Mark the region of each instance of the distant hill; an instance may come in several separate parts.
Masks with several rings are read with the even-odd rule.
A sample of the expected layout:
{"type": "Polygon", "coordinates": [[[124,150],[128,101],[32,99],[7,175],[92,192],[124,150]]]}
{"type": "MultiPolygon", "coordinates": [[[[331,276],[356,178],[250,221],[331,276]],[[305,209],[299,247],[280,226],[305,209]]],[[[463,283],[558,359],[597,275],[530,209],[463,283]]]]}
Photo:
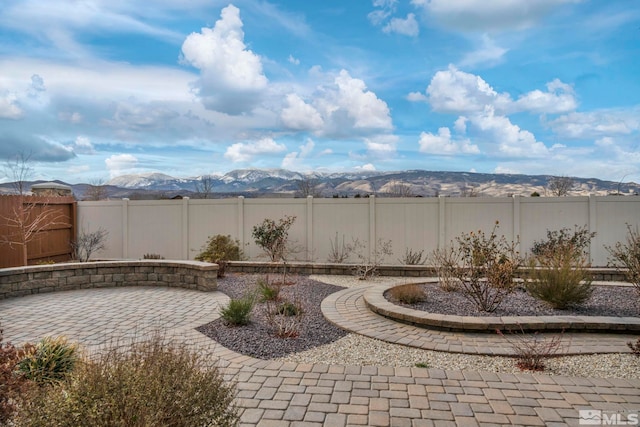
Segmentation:
{"type": "MultiPolygon", "coordinates": [[[[101,187],[101,196],[112,198],[148,199],[153,198],[171,198],[176,196],[201,197],[206,193],[209,198],[230,197],[242,195],[246,197],[292,197],[312,194],[317,197],[354,197],[374,194],[379,197],[408,196],[432,197],[436,196],[467,197],[473,196],[500,197],[516,195],[529,196],[536,193],[542,196],[553,196],[550,184],[556,177],[545,175],[487,174],[475,173],[414,170],[390,172],[302,173],[280,169],[238,169],[221,175],[187,178],[177,178],[161,173],[154,173],[118,176],[101,187]]],[[[615,182],[596,179],[571,177],[567,178],[572,184],[567,195],[637,195],[640,191],[640,185],[633,182],[615,182]]],[[[89,196],[91,186],[87,184],[71,185],[77,198],[81,200],[89,196]]],[[[10,183],[0,184],[0,193],[9,193],[13,187],[10,183]]],[[[28,183],[29,186],[42,181],[28,183]]]]}

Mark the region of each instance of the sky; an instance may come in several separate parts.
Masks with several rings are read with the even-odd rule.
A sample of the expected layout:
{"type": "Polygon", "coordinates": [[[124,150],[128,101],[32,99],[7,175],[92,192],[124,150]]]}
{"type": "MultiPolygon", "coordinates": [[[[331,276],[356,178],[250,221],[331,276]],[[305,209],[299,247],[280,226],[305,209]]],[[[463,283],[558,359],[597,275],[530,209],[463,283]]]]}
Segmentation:
{"type": "MultiPolygon", "coordinates": [[[[178,177],[192,177],[244,168],[283,168],[301,172],[396,171],[413,169],[491,173],[542,174],[640,182],[640,2],[627,0],[437,0],[237,0],[232,3],[215,0],[0,0],[0,160],[5,165],[17,156],[29,156],[35,179],[99,183],[120,175],[159,172],[178,177]]],[[[10,180],[0,172],[0,182],[10,180]]]]}

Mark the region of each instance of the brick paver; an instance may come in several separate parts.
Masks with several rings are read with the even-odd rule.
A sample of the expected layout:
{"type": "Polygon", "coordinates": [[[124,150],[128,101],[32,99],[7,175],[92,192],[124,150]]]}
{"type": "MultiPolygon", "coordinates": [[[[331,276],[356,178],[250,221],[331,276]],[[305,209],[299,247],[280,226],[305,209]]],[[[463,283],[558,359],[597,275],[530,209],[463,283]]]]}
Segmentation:
{"type": "MultiPolygon", "coordinates": [[[[169,338],[186,342],[195,349],[217,360],[226,377],[238,381],[238,403],[243,409],[241,426],[288,426],[405,425],[409,426],[484,425],[578,425],[578,409],[625,410],[640,411],[640,380],[575,378],[520,374],[510,375],[485,372],[465,372],[418,368],[374,366],[333,366],[265,361],[238,354],[216,343],[199,333],[194,328],[218,318],[218,308],[229,300],[220,292],[204,293],[176,288],[138,287],[82,290],[30,296],[0,301],[0,318],[6,339],[16,344],[37,340],[46,335],[65,335],[93,351],[111,343],[143,338],[153,331],[160,331],[169,338]]],[[[346,317],[340,322],[350,322],[350,330],[361,328],[377,335],[378,325],[387,336],[394,330],[385,319],[368,322],[371,316],[355,309],[352,316],[343,313],[349,307],[360,307],[355,291],[346,297],[352,300],[339,311],[339,298],[334,298],[331,319],[335,322],[339,313],[346,317]]],[[[493,338],[451,333],[436,333],[446,346],[456,341],[475,349],[494,345],[493,338]]],[[[425,338],[412,330],[413,343],[425,338]]],[[[396,333],[409,326],[395,324],[396,333]]]]}

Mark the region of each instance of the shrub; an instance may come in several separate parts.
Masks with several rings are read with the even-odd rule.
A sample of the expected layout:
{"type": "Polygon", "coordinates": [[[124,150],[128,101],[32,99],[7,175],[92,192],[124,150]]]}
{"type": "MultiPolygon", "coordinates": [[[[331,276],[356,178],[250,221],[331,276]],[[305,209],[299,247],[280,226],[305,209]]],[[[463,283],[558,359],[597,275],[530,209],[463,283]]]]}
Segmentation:
{"type": "Polygon", "coordinates": [[[419,362],[415,364],[415,367],[420,368],[429,368],[429,364],[425,362],[419,362]]]}
{"type": "Polygon", "coordinates": [[[458,260],[458,265],[453,268],[453,274],[458,279],[461,291],[464,296],[475,304],[479,311],[492,312],[496,310],[506,296],[512,292],[515,287],[513,280],[514,273],[519,267],[522,261],[516,249],[517,243],[507,241],[504,236],[498,237],[496,233],[498,225],[497,221],[489,237],[483,231],[464,233],[456,238],[457,242],[454,259],[458,260]]]}
{"type": "Polygon", "coordinates": [[[418,284],[407,284],[394,287],[389,290],[389,294],[393,299],[405,304],[415,304],[423,301],[426,297],[425,293],[422,287],[418,284]]]}
{"type": "Polygon", "coordinates": [[[530,278],[525,285],[526,289],[532,296],[545,302],[557,309],[564,309],[582,304],[590,298],[593,290],[591,276],[587,269],[588,265],[584,255],[576,259],[575,248],[569,247],[559,248],[554,252],[547,252],[543,255],[535,257],[530,261],[530,278]]]}
{"type": "Polygon", "coordinates": [[[439,285],[442,290],[446,292],[452,292],[459,289],[460,283],[456,276],[459,261],[458,259],[459,255],[452,245],[448,248],[442,248],[434,250],[430,255],[430,258],[436,269],[439,281],[439,285]]]}
{"type": "Polygon", "coordinates": [[[282,260],[286,257],[289,230],[295,221],[296,216],[286,216],[277,222],[271,219],[264,219],[262,223],[253,227],[252,234],[256,244],[267,254],[272,262],[276,262],[282,260]]]}
{"type": "Polygon", "coordinates": [[[15,347],[11,343],[3,342],[3,332],[0,328],[0,425],[8,425],[19,405],[26,390],[28,385],[25,376],[20,372],[16,370],[17,365],[24,356],[24,351],[15,347]]]}
{"type": "Polygon", "coordinates": [[[230,235],[222,235],[218,234],[209,238],[202,250],[195,258],[194,260],[210,262],[218,264],[218,269],[217,276],[220,278],[224,277],[228,261],[238,261],[244,259],[245,257],[238,240],[233,240],[230,235]]]}
{"type": "Polygon", "coordinates": [[[627,342],[627,346],[631,349],[632,353],[633,354],[638,357],[640,357],[640,337],[636,342],[636,343],[631,342],[627,342]]]}
{"type": "Polygon", "coordinates": [[[330,249],[328,258],[328,262],[333,263],[344,263],[350,256],[354,248],[350,245],[345,243],[345,235],[342,236],[342,240],[343,241],[339,242],[338,237],[337,231],[333,240],[330,239],[330,249]]]}
{"type": "Polygon", "coordinates": [[[297,302],[286,301],[278,305],[273,301],[268,301],[266,309],[267,322],[275,336],[281,338],[298,338],[303,318],[303,312],[301,304],[297,302]]]}
{"type": "Polygon", "coordinates": [[[248,294],[238,299],[231,299],[227,306],[220,309],[220,313],[225,322],[230,325],[237,326],[247,325],[250,321],[251,313],[255,305],[256,299],[255,294],[248,294]]]}
{"type": "Polygon", "coordinates": [[[80,364],[74,374],[67,380],[53,387],[39,388],[29,403],[22,408],[18,425],[41,426],[75,426],[84,425],[100,427],[115,426],[232,426],[238,424],[238,409],[234,406],[235,388],[232,384],[226,384],[217,368],[185,347],[164,342],[155,336],[151,341],[125,348],[112,348],[99,357],[80,364]]]}
{"type": "Polygon", "coordinates": [[[61,381],[72,372],[78,361],[79,357],[77,344],[69,343],[65,337],[45,337],[34,346],[25,346],[25,356],[18,364],[18,369],[23,373],[26,378],[35,382],[41,385],[53,384],[61,381]]]}
{"type": "Polygon", "coordinates": [[[268,280],[263,279],[259,279],[257,283],[258,287],[258,292],[261,296],[261,302],[268,301],[275,301],[279,300],[281,287],[278,285],[269,283],[268,280]]]}
{"type": "Polygon", "coordinates": [[[370,277],[377,275],[377,271],[379,267],[383,262],[386,257],[392,255],[392,241],[388,240],[378,239],[374,249],[373,254],[369,254],[363,244],[356,239],[353,242],[352,246],[358,260],[353,270],[355,275],[361,280],[366,280],[370,277]]]}
{"type": "Polygon", "coordinates": [[[287,316],[297,316],[302,314],[302,307],[289,301],[285,301],[278,306],[276,312],[277,314],[287,316]]]}
{"type": "Polygon", "coordinates": [[[73,259],[77,260],[80,262],[87,262],[90,260],[93,253],[102,250],[106,249],[106,240],[109,232],[103,229],[102,227],[97,230],[92,232],[87,232],[83,230],[79,233],[76,239],[71,244],[73,259]]]}
{"type": "Polygon", "coordinates": [[[150,259],[161,260],[165,259],[165,257],[159,254],[149,253],[143,255],[143,259],[150,259]]]}
{"type": "Polygon", "coordinates": [[[617,242],[613,247],[605,246],[611,256],[609,260],[609,264],[617,268],[622,268],[627,269],[625,273],[627,280],[633,284],[640,295],[640,233],[637,226],[635,230],[627,223],[627,228],[628,232],[626,238],[626,243],[617,242]]]}
{"type": "Polygon", "coordinates": [[[416,251],[415,252],[410,248],[405,248],[405,254],[403,258],[398,260],[401,264],[406,265],[424,265],[427,259],[425,257],[423,260],[424,250],[416,251]]]}
{"type": "Polygon", "coordinates": [[[506,339],[513,349],[516,355],[517,367],[522,370],[543,371],[545,368],[545,361],[551,357],[557,356],[560,351],[563,350],[562,341],[564,331],[549,338],[544,338],[537,332],[530,334],[526,334],[522,328],[520,334],[510,331],[510,338],[505,335],[499,330],[496,330],[498,334],[506,339]]]}
{"type": "Polygon", "coordinates": [[[594,232],[590,233],[585,226],[579,227],[575,225],[572,235],[570,228],[565,228],[555,231],[551,231],[547,230],[547,236],[546,240],[539,241],[535,241],[531,250],[531,253],[536,256],[548,256],[558,251],[567,251],[572,250],[575,257],[578,258],[585,254],[592,239],[597,234],[594,232]]]}

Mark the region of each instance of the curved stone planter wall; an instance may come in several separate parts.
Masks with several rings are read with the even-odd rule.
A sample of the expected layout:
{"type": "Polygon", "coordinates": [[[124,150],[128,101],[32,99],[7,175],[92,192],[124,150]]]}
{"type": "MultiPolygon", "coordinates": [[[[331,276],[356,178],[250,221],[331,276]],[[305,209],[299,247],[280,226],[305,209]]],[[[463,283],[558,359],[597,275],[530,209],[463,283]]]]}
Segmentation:
{"type": "Polygon", "coordinates": [[[364,299],[368,308],[378,314],[402,322],[427,328],[456,331],[495,333],[496,330],[531,331],[558,331],[562,330],[576,332],[603,332],[640,333],[640,317],[571,316],[505,316],[501,317],[489,316],[460,316],[439,314],[416,310],[393,304],[384,297],[384,293],[389,289],[399,285],[376,285],[364,293],[364,299]]]}
{"type": "Polygon", "coordinates": [[[217,264],[194,261],[140,260],[124,260],[122,261],[106,261],[82,263],[68,263],[0,269],[0,299],[16,297],[39,293],[90,288],[127,286],[160,286],[179,287],[207,292],[217,290],[217,264]]]}

